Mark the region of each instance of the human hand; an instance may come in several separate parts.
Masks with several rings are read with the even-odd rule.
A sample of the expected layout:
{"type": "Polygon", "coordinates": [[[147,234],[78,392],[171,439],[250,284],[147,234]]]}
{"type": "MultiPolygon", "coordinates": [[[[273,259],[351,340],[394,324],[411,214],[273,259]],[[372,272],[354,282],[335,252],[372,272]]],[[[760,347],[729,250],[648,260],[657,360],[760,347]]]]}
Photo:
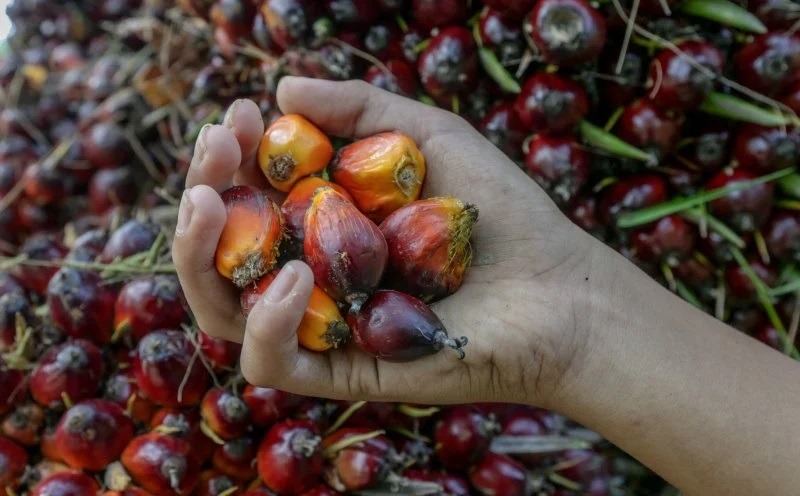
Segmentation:
{"type": "Polygon", "coordinates": [[[243,343],[240,367],[247,381],[300,394],[335,398],[439,404],[474,401],[529,402],[545,406],[579,358],[588,327],[586,277],[593,241],[563,216],[549,198],[522,171],[464,120],[447,112],[378,89],[363,82],[334,82],[287,77],[278,85],[278,104],[284,113],[300,113],[331,135],[355,139],[394,129],[410,134],[425,155],[428,169],[423,192],[424,197],[451,195],[476,205],[481,213],[472,238],[473,263],[459,292],[432,306],[451,336],[467,336],[469,340],[464,361],[446,350],[412,363],[398,364],[376,360],[360,352],[353,344],[321,354],[299,348],[295,332],[306,306],[314,279],[307,265],[298,261],[288,263],[246,319],[241,313],[237,290],[215,271],[214,254],[226,215],[219,193],[233,185],[248,184],[264,189],[268,186],[256,163],[256,151],[265,126],[254,102],[240,100],[230,108],[223,125],[206,128],[199,138],[189,173],[173,246],[173,256],[186,296],[201,329],[214,336],[243,343]]]}

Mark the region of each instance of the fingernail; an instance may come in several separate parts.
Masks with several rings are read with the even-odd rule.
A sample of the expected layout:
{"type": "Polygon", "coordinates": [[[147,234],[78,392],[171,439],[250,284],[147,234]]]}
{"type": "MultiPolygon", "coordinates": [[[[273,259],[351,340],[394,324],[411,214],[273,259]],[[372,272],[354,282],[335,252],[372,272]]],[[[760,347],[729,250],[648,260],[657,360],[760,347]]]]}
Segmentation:
{"type": "Polygon", "coordinates": [[[240,99],[236,99],[229,108],[226,114],[224,119],[223,124],[230,129],[234,128],[233,127],[233,119],[237,109],[242,100],[240,99]]]}
{"type": "Polygon", "coordinates": [[[176,227],[176,235],[180,236],[184,234],[190,225],[194,207],[191,197],[191,187],[190,189],[185,190],[182,196],[181,203],[179,209],[176,227]]]}
{"type": "Polygon", "coordinates": [[[265,299],[270,302],[275,303],[283,301],[291,292],[298,280],[298,273],[290,264],[283,267],[278,275],[269,287],[265,294],[265,299]]]}
{"type": "Polygon", "coordinates": [[[205,157],[207,150],[207,137],[209,129],[213,126],[210,123],[206,124],[202,127],[198,136],[197,159],[197,163],[201,163],[205,157]]]}

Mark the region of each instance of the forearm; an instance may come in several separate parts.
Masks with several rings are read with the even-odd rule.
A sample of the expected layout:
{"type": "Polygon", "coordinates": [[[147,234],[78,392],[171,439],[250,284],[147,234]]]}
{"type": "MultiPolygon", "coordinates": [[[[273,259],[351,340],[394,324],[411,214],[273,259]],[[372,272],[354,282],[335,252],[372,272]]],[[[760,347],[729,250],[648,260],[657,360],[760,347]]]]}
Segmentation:
{"type": "Polygon", "coordinates": [[[602,253],[603,263],[594,263],[589,282],[591,295],[597,295],[592,303],[590,342],[586,343],[584,360],[575,377],[565,387],[556,407],[613,441],[689,495],[792,494],[800,488],[800,472],[796,467],[800,454],[800,364],[738,332],[680,300],[620,257],[602,253]]]}

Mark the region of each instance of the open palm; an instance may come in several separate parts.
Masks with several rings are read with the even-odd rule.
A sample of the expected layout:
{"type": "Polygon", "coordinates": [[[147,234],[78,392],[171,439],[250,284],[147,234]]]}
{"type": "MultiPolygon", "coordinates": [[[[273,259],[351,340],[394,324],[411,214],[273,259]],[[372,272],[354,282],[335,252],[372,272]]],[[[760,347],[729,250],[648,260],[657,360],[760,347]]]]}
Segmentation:
{"type": "Polygon", "coordinates": [[[187,298],[202,329],[213,336],[243,342],[241,370],[249,382],[301,394],[334,398],[435,403],[478,401],[544,402],[579,349],[584,337],[578,326],[581,300],[587,291],[584,275],[590,262],[588,237],[566,219],[544,193],[507,158],[462,119],[450,113],[382,91],[362,82],[336,82],[284,77],[278,89],[278,104],[284,113],[300,113],[331,135],[358,138],[389,130],[400,130],[417,141],[429,165],[423,196],[453,195],[478,206],[481,214],[472,239],[474,262],[459,292],[433,306],[451,335],[469,337],[463,362],[447,350],[409,364],[388,363],[365,356],[353,344],[322,354],[299,349],[295,334],[313,283],[312,271],[300,261],[286,265],[288,292],[275,302],[265,298],[257,304],[246,320],[240,313],[237,291],[214,270],[213,256],[225,219],[225,210],[218,193],[235,184],[249,184],[266,189],[266,183],[254,160],[264,125],[254,103],[240,100],[229,111],[224,125],[205,129],[198,141],[180,213],[173,254],[187,298]]]}

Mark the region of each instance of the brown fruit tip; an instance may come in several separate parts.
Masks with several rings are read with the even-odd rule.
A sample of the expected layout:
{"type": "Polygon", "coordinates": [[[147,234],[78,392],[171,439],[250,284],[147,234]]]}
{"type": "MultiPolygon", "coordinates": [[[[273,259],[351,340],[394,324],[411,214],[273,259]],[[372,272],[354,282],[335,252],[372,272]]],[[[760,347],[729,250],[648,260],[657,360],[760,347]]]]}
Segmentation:
{"type": "Polygon", "coordinates": [[[439,330],[434,336],[434,341],[439,350],[447,346],[452,349],[457,353],[460,360],[465,359],[465,353],[463,349],[468,343],[468,338],[464,336],[457,338],[449,338],[445,330],[439,330]]]}
{"type": "Polygon", "coordinates": [[[296,166],[296,163],[293,157],[289,154],[282,154],[270,159],[267,170],[269,177],[276,182],[285,182],[290,178],[296,166]]]}
{"type": "Polygon", "coordinates": [[[349,327],[345,321],[341,320],[337,320],[330,323],[324,337],[325,341],[334,349],[343,344],[350,338],[351,332],[349,327]]]}
{"type": "Polygon", "coordinates": [[[264,258],[260,252],[256,252],[249,255],[243,264],[234,269],[232,275],[232,281],[237,287],[242,288],[255,282],[267,273],[271,268],[266,265],[264,258]]]}

